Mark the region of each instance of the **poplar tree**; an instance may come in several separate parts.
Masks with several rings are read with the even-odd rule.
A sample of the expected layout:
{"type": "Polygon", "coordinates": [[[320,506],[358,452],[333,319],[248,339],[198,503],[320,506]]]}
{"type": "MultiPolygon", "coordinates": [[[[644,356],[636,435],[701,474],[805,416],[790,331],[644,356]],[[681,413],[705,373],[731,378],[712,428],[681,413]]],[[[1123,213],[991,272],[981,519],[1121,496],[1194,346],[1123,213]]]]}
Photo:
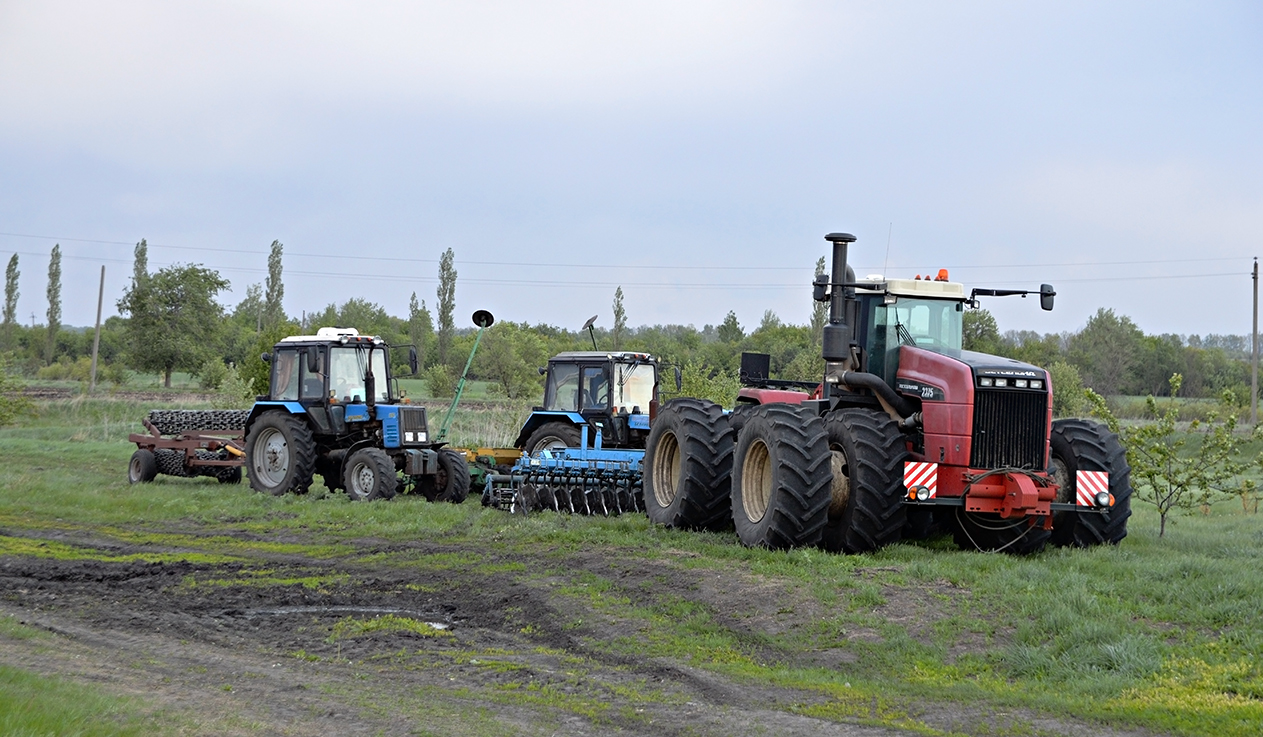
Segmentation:
{"type": "Polygon", "coordinates": [[[59,244],[55,244],[51,253],[48,274],[48,284],[46,293],[48,302],[47,325],[46,362],[51,364],[55,356],[57,334],[59,330],[62,312],[61,305],[61,253],[59,244]]]}
{"type": "Polygon", "coordinates": [[[627,323],[623,300],[624,296],[620,285],[616,290],[613,303],[613,311],[614,321],[612,334],[614,351],[621,350],[623,340],[627,331],[627,323]]]}
{"type": "Polygon", "coordinates": [[[278,240],[273,240],[268,261],[268,274],[265,284],[265,300],[262,323],[267,328],[286,321],[283,305],[284,287],[282,280],[282,266],[283,244],[278,240]]]}
{"type": "Polygon", "coordinates": [[[19,295],[18,284],[20,273],[18,269],[18,256],[15,252],[9,261],[5,274],[5,295],[3,311],[3,324],[6,349],[11,347],[13,330],[17,320],[16,308],[19,295]]]}
{"type": "Polygon", "coordinates": [[[455,333],[454,316],[455,291],[457,272],[454,267],[454,251],[449,247],[441,256],[439,268],[439,284],[437,289],[438,307],[438,339],[437,343],[438,363],[444,366],[449,366],[449,354],[455,333]]]}

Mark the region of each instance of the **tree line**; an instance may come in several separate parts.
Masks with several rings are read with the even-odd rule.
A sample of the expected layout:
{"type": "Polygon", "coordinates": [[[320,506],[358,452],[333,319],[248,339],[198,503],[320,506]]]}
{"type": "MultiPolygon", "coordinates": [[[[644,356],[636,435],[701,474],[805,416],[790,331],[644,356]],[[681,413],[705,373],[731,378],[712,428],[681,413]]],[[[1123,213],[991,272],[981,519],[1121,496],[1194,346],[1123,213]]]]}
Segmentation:
{"type": "MultiPolygon", "coordinates": [[[[210,390],[229,385],[246,393],[263,393],[267,384],[267,367],[259,357],[281,338],[327,326],[353,327],[396,344],[417,346],[427,387],[434,396],[451,396],[477,333],[475,326],[458,323],[455,310],[458,275],[452,248],[441,254],[433,303],[412,292],[407,315],[396,317],[374,302],[356,297],[296,316],[284,312],[283,243],[271,242],[266,280],[248,286],[242,299],[229,308],[219,298],[231,285],[218,272],[198,264],[178,264],[150,271],[147,242],[136,243],[130,283],[115,303],[119,313],[103,322],[100,346],[100,377],[122,384],[130,371],[159,376],[167,387],[175,371],[191,372],[210,390]]],[[[559,351],[591,349],[593,336],[599,349],[645,351],[681,368],[687,392],[732,401],[742,351],[769,353],[775,378],[815,381],[820,373],[820,333],[826,318],[826,305],[812,301],[808,324],[789,324],[767,309],[756,326],[743,327],[732,310],[715,324],[630,326],[621,286],[613,293],[612,321],[589,332],[566,327],[501,320],[485,332],[470,377],[488,381],[507,399],[539,397],[543,381],[537,369],[559,351]]],[[[1182,397],[1221,397],[1226,390],[1241,406],[1249,401],[1249,336],[1146,334],[1127,317],[1103,307],[1079,331],[1043,334],[1026,330],[1002,331],[986,309],[967,310],[964,316],[964,347],[1050,368],[1061,414],[1074,414],[1083,387],[1104,395],[1167,395],[1172,374],[1183,376],[1182,397]]],[[[44,324],[22,325],[17,314],[19,259],[14,253],[6,268],[3,321],[0,325],[0,353],[12,372],[35,378],[86,380],[93,339],[92,329],[65,329],[61,324],[61,252],[58,244],[50,254],[44,324]]],[[[406,351],[395,351],[396,373],[403,375],[406,351]]],[[[814,272],[823,273],[826,265],[821,257],[814,272]]]]}

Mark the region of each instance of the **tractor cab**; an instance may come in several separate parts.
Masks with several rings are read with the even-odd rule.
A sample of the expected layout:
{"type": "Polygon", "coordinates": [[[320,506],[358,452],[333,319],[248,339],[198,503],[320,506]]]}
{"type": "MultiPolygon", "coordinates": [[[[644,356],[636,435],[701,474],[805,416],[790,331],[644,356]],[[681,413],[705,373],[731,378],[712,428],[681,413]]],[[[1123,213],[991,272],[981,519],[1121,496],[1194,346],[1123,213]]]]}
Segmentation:
{"type": "Polygon", "coordinates": [[[870,276],[856,284],[856,341],[862,348],[860,370],[882,377],[889,386],[894,386],[900,363],[900,348],[907,346],[959,357],[963,340],[963,312],[967,299],[963,284],[925,279],[884,279],[880,276],[870,276]]]}
{"type": "MultiPolygon", "coordinates": [[[[401,394],[390,370],[389,347],[380,337],[359,334],[355,329],[319,328],[315,335],[289,336],[276,344],[270,357],[271,375],[269,395],[260,401],[257,411],[272,405],[286,406],[290,411],[306,414],[317,434],[341,435],[352,431],[372,432],[364,423],[376,425],[380,420],[387,431],[387,446],[428,444],[430,440],[426,431],[423,408],[400,406],[401,394]],[[399,427],[403,414],[409,414],[407,431],[401,437],[399,427]]],[[[409,364],[416,365],[416,353],[414,347],[409,354],[409,364]]]]}
{"type": "Polygon", "coordinates": [[[547,377],[543,404],[536,407],[513,445],[532,455],[542,449],[558,449],[578,446],[581,426],[586,425],[601,431],[604,446],[614,448],[643,448],[651,416],[656,410],[658,399],[657,361],[650,354],[629,352],[577,351],[559,353],[540,371],[547,377]]]}

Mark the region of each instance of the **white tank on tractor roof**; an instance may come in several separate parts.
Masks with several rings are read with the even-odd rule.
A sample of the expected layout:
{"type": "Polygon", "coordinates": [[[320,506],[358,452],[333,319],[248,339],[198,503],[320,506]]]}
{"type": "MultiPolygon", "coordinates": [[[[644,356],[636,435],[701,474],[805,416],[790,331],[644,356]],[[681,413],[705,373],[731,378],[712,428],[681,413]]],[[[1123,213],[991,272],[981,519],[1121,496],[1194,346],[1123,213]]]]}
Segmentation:
{"type": "Polygon", "coordinates": [[[871,275],[857,286],[857,291],[893,294],[899,296],[963,300],[967,297],[963,283],[925,279],[886,279],[879,275],[871,275]]]}
{"type": "Polygon", "coordinates": [[[374,336],[362,335],[354,328],[323,327],[318,329],[315,335],[297,335],[284,338],[279,342],[290,342],[343,341],[343,339],[351,339],[355,338],[381,340],[374,336]]]}

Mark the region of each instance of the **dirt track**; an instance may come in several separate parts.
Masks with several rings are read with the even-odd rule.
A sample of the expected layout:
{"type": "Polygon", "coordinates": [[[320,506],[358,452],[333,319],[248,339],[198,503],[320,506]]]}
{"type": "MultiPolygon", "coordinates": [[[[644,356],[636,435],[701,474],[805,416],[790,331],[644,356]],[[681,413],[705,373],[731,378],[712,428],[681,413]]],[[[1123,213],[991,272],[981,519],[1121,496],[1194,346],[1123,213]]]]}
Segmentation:
{"type": "MultiPolygon", "coordinates": [[[[15,641],[0,636],[0,661],[35,671],[81,677],[110,690],[134,694],[189,721],[191,732],[201,734],[372,734],[883,735],[904,734],[887,728],[821,720],[794,713],[800,706],[825,701],[825,695],[732,681],[673,659],[645,658],[613,643],[635,641],[642,624],[558,595],[554,567],[603,576],[635,605],[663,595],[703,603],[728,627],[772,632],[797,626],[816,614],[811,601],[787,602],[765,582],[737,580],[662,563],[627,564],[594,552],[525,560],[487,558],[485,552],[427,545],[389,546],[363,541],[359,554],[383,553],[397,561],[437,554],[451,560],[479,557],[479,565],[440,568],[320,561],[284,555],[231,564],[112,562],[22,557],[0,558],[0,610],[53,636],[15,641]],[[447,626],[450,637],[395,630],[334,639],[335,624],[349,617],[364,621],[384,614],[447,626]]],[[[909,711],[927,726],[968,733],[993,733],[1018,724],[1037,733],[1098,735],[1122,733],[1025,714],[982,714],[938,704],[909,711]]],[[[793,656],[770,649],[760,655],[771,662],[799,656],[798,666],[840,665],[836,652],[793,656]]],[[[114,541],[60,540],[125,555],[154,548],[129,548],[114,541]]],[[[894,607],[920,606],[908,596],[894,607]]]]}

